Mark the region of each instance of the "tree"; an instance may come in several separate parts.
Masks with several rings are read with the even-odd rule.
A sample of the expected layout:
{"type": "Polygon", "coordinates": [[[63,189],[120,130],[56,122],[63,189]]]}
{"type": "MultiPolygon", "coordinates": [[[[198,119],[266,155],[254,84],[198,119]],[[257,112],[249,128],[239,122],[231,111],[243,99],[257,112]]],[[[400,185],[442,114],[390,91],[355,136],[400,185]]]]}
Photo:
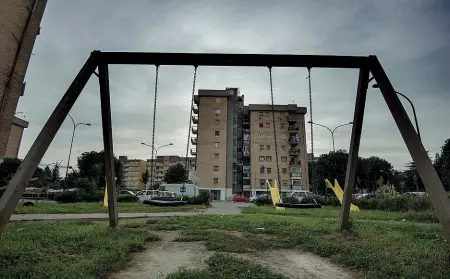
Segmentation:
{"type": "Polygon", "coordinates": [[[450,190],[450,139],[447,139],[444,144],[441,148],[441,153],[436,156],[435,165],[435,167],[439,175],[444,186],[447,191],[450,190]]]}
{"type": "Polygon", "coordinates": [[[148,169],[146,168],[145,172],[141,174],[143,175],[141,177],[140,179],[141,181],[145,186],[148,182],[150,177],[148,169]]]}
{"type": "Polygon", "coordinates": [[[5,158],[3,162],[0,165],[0,186],[6,186],[14,175],[21,163],[21,160],[17,158],[5,158]]]}
{"type": "MultiPolygon", "coordinates": [[[[104,155],[104,151],[96,152],[97,151],[83,152],[80,157],[78,157],[77,161],[80,177],[88,178],[95,182],[96,187],[101,189],[106,186],[105,175],[106,177],[104,161],[105,159],[104,155]]],[[[118,179],[116,181],[117,185],[121,185],[123,180],[123,167],[120,161],[114,156],[115,168],[115,175],[118,179]]]]}
{"type": "Polygon", "coordinates": [[[187,181],[188,179],[188,172],[185,168],[183,164],[179,163],[178,162],[177,164],[170,166],[164,175],[164,181],[169,184],[182,183],[187,181]]]}
{"type": "Polygon", "coordinates": [[[326,192],[325,185],[325,179],[328,179],[332,184],[335,178],[343,188],[345,178],[348,153],[344,150],[338,150],[338,151],[325,154],[321,155],[315,163],[313,168],[311,168],[312,177],[311,178],[311,185],[317,192],[322,194],[326,192]]]}
{"type": "Polygon", "coordinates": [[[370,192],[374,191],[378,188],[377,181],[382,177],[383,182],[387,184],[388,182],[392,184],[393,172],[393,166],[386,160],[382,158],[376,156],[372,156],[368,158],[364,158],[360,159],[360,161],[358,169],[358,173],[361,180],[361,188],[367,188],[370,192]]]}
{"type": "Polygon", "coordinates": [[[56,163],[51,171],[51,181],[54,183],[60,182],[61,178],[59,167],[58,163],[57,165],[56,163]]]}

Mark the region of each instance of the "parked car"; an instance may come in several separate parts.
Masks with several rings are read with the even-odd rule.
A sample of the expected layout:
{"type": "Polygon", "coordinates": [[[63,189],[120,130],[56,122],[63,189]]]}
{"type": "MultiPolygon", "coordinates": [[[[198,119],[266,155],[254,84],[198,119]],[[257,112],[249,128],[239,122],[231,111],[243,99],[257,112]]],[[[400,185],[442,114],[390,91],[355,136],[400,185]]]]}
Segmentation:
{"type": "Polygon", "coordinates": [[[305,197],[309,196],[314,197],[314,193],[310,192],[311,191],[301,190],[295,190],[291,192],[290,196],[293,197],[297,198],[299,201],[299,202],[305,197]]]}
{"type": "Polygon", "coordinates": [[[121,195],[130,195],[135,196],[136,194],[131,191],[127,190],[120,190],[119,193],[121,195]]]}
{"type": "Polygon", "coordinates": [[[139,191],[136,193],[136,197],[137,195],[139,199],[139,202],[143,202],[145,200],[150,200],[155,197],[159,196],[159,190],[141,190],[143,191],[139,191]]]}
{"type": "Polygon", "coordinates": [[[238,194],[234,195],[232,201],[235,202],[244,202],[248,203],[249,202],[249,198],[246,197],[242,195],[236,195],[238,194]]]}
{"type": "Polygon", "coordinates": [[[406,192],[405,194],[406,196],[421,197],[426,197],[429,195],[425,192],[406,192]]]}

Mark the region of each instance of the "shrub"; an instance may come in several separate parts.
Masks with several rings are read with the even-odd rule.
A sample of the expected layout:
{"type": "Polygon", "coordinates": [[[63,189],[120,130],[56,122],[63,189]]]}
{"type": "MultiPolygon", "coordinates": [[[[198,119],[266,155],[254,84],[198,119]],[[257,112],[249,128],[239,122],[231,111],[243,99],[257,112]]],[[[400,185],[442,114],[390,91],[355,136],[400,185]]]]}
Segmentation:
{"type": "Polygon", "coordinates": [[[78,191],[65,191],[67,192],[60,193],[56,195],[55,196],[55,201],[63,203],[72,203],[79,202],[82,200],[78,191]]]}
{"type": "Polygon", "coordinates": [[[306,196],[308,197],[303,197],[300,202],[302,204],[315,204],[316,202],[315,198],[311,196],[306,196]]]}
{"type": "Polygon", "coordinates": [[[87,202],[99,202],[103,200],[104,198],[104,192],[100,190],[101,191],[94,191],[90,192],[82,191],[79,192],[80,197],[80,201],[87,202]]]}
{"type": "Polygon", "coordinates": [[[122,195],[118,195],[117,200],[119,202],[136,202],[140,199],[138,197],[133,195],[127,194],[120,194],[122,195]]]}
{"type": "Polygon", "coordinates": [[[261,196],[257,198],[254,201],[254,202],[257,206],[266,205],[273,205],[272,199],[267,196],[261,196]]]}
{"type": "Polygon", "coordinates": [[[362,209],[376,210],[397,211],[418,211],[416,212],[424,211],[428,211],[433,209],[430,201],[427,197],[419,197],[399,196],[394,197],[388,197],[370,198],[366,199],[364,198],[355,200],[354,203],[362,209]]]}
{"type": "Polygon", "coordinates": [[[283,203],[296,204],[300,203],[299,202],[299,201],[296,197],[288,196],[287,197],[283,197],[282,199],[283,203]]]}
{"type": "Polygon", "coordinates": [[[188,204],[193,205],[210,205],[211,197],[209,192],[201,192],[198,196],[190,197],[183,197],[183,200],[187,201],[188,204]]]}

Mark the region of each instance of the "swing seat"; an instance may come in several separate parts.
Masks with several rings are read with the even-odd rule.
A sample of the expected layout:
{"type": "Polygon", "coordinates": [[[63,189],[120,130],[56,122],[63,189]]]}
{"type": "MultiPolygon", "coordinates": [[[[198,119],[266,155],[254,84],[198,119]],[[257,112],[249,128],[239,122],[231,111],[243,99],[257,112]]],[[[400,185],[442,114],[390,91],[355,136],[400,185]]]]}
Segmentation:
{"type": "Polygon", "coordinates": [[[185,201],[173,201],[155,200],[144,200],[143,203],[144,204],[156,206],[178,206],[187,205],[187,202],[185,201]]]}
{"type": "Polygon", "coordinates": [[[305,209],[316,208],[320,208],[323,206],[320,204],[299,204],[281,203],[276,203],[276,206],[286,208],[294,208],[305,209]]]}

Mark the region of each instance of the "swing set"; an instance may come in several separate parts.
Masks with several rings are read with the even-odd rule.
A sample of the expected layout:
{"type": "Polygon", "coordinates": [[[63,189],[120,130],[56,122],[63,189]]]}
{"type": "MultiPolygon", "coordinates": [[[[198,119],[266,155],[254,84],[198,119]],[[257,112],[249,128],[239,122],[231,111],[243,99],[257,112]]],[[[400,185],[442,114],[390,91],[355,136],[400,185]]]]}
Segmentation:
{"type": "MultiPolygon", "coordinates": [[[[142,65],[154,65],[158,68],[163,65],[194,66],[194,78],[192,90],[191,109],[191,117],[192,113],[197,70],[198,66],[264,67],[268,67],[270,75],[270,83],[271,97],[273,106],[272,71],[274,67],[306,67],[309,73],[312,68],[340,68],[359,69],[359,74],[351,139],[345,181],[345,185],[339,223],[341,231],[348,229],[350,206],[354,189],[358,156],[368,85],[371,80],[375,79],[411,155],[430,198],[437,216],[444,229],[447,238],[450,243],[450,201],[426,151],[406,112],[384,70],[376,56],[353,56],[242,54],[194,53],[150,53],[128,52],[103,52],[94,50],[69,87],[42,129],[14,176],[9,183],[0,201],[0,233],[4,230],[27,184],[55,136],[90,77],[93,73],[99,78],[103,137],[108,199],[109,225],[113,228],[117,226],[118,220],[113,149],[108,65],[117,64],[142,65]],[[98,73],[94,72],[98,67],[98,73]]],[[[155,84],[155,109],[156,107],[157,78],[155,84]]],[[[279,182],[278,155],[277,160],[277,175],[279,182]]],[[[153,145],[155,129],[153,125],[152,140],[153,145]]],[[[187,152],[189,148],[190,132],[188,137],[187,152]]],[[[152,121],[155,123],[155,110],[152,121]]]]}

